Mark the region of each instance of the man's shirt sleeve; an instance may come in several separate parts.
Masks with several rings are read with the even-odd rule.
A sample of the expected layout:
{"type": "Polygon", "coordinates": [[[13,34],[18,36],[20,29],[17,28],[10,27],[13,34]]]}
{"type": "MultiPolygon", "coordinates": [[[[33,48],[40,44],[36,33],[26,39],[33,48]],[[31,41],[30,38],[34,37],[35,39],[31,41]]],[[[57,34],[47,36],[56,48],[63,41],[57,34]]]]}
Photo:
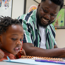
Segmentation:
{"type": "Polygon", "coordinates": [[[31,35],[33,35],[28,31],[29,29],[27,25],[26,20],[22,20],[25,19],[23,17],[25,16],[21,15],[23,16],[19,16],[18,18],[21,23],[22,21],[22,24],[24,32],[24,36],[23,43],[32,43],[31,35]]]}

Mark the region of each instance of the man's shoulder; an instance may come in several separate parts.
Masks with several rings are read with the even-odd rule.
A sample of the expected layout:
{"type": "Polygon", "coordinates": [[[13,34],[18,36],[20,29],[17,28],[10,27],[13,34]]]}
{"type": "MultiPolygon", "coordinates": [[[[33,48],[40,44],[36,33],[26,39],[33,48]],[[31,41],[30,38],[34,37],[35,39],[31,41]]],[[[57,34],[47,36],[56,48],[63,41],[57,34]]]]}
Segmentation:
{"type": "Polygon", "coordinates": [[[26,14],[24,14],[18,17],[20,19],[24,19],[28,20],[26,19],[33,18],[36,14],[36,10],[34,10],[26,14]]]}
{"type": "Polygon", "coordinates": [[[21,15],[17,18],[19,19],[23,19],[26,14],[22,14],[24,15],[21,15]]]}
{"type": "Polygon", "coordinates": [[[53,24],[50,24],[51,27],[54,28],[53,24]]]}
{"type": "Polygon", "coordinates": [[[19,21],[21,19],[26,22],[29,23],[33,23],[33,20],[35,23],[36,19],[35,15],[37,14],[35,14],[36,10],[35,10],[33,11],[32,11],[26,14],[24,14],[18,17],[19,21]]]}
{"type": "Polygon", "coordinates": [[[21,15],[21,17],[25,16],[26,17],[30,17],[33,13],[33,11],[30,12],[26,14],[21,15]]]}

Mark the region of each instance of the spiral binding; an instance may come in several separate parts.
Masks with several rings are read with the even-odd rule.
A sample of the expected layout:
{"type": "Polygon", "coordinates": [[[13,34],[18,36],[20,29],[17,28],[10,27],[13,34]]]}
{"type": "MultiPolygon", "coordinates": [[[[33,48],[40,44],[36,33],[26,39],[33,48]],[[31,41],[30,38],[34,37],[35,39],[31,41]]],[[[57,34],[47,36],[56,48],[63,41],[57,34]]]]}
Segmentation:
{"type": "Polygon", "coordinates": [[[59,61],[63,61],[63,59],[61,58],[57,58],[45,57],[33,56],[21,56],[21,58],[33,59],[36,60],[34,59],[38,59],[42,60],[40,59],[44,60],[48,60],[59,61]]]}

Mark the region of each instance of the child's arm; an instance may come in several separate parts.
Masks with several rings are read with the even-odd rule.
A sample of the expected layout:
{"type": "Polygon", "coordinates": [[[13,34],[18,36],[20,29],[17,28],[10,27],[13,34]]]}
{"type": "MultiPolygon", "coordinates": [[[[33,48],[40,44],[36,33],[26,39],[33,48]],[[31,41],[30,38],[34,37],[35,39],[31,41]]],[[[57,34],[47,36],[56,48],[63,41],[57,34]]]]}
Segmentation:
{"type": "Polygon", "coordinates": [[[21,58],[22,54],[23,55],[25,56],[26,54],[24,49],[20,50],[16,56],[16,58],[21,58]]]}
{"type": "Polygon", "coordinates": [[[0,48],[0,58],[1,60],[4,56],[4,53],[0,48]]]}

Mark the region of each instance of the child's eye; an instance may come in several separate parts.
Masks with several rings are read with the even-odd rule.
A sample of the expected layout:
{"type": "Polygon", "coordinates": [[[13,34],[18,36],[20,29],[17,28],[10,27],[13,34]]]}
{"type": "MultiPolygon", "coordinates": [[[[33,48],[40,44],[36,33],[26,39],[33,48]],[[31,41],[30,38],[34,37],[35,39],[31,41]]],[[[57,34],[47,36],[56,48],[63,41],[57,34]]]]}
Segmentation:
{"type": "Polygon", "coordinates": [[[10,38],[15,41],[16,40],[18,39],[15,38],[10,38]]]}

